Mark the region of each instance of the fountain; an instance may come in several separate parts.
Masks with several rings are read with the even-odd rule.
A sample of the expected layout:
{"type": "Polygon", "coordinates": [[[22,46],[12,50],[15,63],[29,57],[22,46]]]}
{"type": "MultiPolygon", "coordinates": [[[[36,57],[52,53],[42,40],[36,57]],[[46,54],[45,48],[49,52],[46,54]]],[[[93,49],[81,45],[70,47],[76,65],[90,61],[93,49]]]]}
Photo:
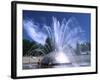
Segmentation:
{"type": "MultiPolygon", "coordinates": [[[[28,52],[28,54],[33,53],[37,51],[38,53],[40,52],[44,54],[44,56],[41,62],[41,64],[45,65],[46,63],[46,65],[53,64],[51,65],[60,64],[71,64],[71,66],[79,66],[77,62],[77,58],[75,57],[76,53],[75,55],[75,50],[77,42],[82,42],[83,38],[82,40],[83,37],[82,37],[84,33],[79,24],[76,18],[74,17],[69,18],[67,22],[66,19],[63,19],[62,22],[59,22],[56,17],[52,17],[53,21],[52,20],[52,24],[51,26],[43,25],[42,30],[41,28],[41,32],[39,29],[37,24],[36,26],[31,20],[31,26],[29,26],[30,24],[30,22],[26,30],[27,31],[29,36],[37,43],[41,44],[38,48],[34,49],[30,49],[28,52]],[[47,38],[48,38],[50,42],[48,43],[46,42],[47,38]]],[[[24,26],[26,26],[25,24],[24,26]]],[[[34,45],[33,46],[34,48],[34,45]]]]}

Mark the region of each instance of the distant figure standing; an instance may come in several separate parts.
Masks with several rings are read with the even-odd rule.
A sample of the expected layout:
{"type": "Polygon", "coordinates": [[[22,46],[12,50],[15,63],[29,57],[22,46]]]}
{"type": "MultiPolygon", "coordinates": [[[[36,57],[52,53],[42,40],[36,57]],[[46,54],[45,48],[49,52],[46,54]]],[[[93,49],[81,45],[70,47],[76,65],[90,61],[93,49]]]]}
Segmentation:
{"type": "Polygon", "coordinates": [[[37,63],[38,64],[38,68],[42,67],[41,66],[41,60],[39,59],[37,63]]]}

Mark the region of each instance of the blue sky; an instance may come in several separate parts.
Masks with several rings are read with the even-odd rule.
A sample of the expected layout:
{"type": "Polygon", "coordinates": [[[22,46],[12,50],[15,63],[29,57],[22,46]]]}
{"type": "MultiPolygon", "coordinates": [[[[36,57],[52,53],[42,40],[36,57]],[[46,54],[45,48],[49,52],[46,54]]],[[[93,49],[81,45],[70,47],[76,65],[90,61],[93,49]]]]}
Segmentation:
{"type": "MultiPolygon", "coordinates": [[[[44,40],[45,40],[47,36],[45,34],[47,33],[43,33],[42,34],[41,29],[45,23],[47,26],[51,26],[52,22],[52,18],[53,16],[56,17],[59,22],[63,22],[61,21],[65,18],[67,20],[71,17],[75,17],[77,20],[79,24],[83,31],[84,29],[85,33],[85,39],[86,41],[90,41],[90,32],[91,28],[90,30],[91,24],[90,26],[91,22],[90,24],[91,16],[89,13],[75,13],[61,12],[54,12],[40,11],[35,11],[23,10],[23,23],[28,21],[29,20],[33,21],[35,26],[35,24],[38,25],[38,30],[40,30],[39,35],[41,35],[37,37],[41,40],[41,39],[44,40]],[[45,36],[40,39],[40,37],[40,36],[43,36],[43,35],[45,36]]],[[[31,41],[33,39],[31,38],[30,38],[28,34],[24,28],[23,29],[23,38],[31,41]]],[[[36,33],[33,33],[33,37],[34,35],[36,33]]],[[[31,25],[29,24],[31,23],[27,24],[27,25],[31,25]]],[[[37,28],[37,26],[34,27],[37,28]]]]}

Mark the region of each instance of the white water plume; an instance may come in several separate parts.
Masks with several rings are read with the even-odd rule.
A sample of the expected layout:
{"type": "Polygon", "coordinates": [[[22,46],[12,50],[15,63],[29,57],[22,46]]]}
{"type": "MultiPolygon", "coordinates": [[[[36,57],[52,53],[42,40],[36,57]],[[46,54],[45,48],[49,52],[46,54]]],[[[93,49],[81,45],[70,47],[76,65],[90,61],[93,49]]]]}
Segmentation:
{"type": "MultiPolygon", "coordinates": [[[[24,25],[25,29],[30,37],[35,41],[38,43],[42,44],[43,46],[46,45],[49,47],[45,47],[44,50],[40,48],[36,50],[39,51],[37,52],[42,52],[43,54],[47,54],[48,50],[49,52],[50,45],[53,49],[54,47],[53,51],[52,51],[45,56],[44,58],[46,58],[49,54],[49,58],[52,57],[51,60],[53,57],[53,61],[54,60],[58,63],[71,63],[75,66],[78,66],[77,61],[76,63],[75,53],[74,49],[76,48],[76,44],[79,42],[80,42],[84,41],[83,36],[84,32],[80,26],[76,18],[74,17],[69,18],[67,22],[66,19],[63,19],[62,22],[58,21],[56,17],[51,18],[53,19],[52,22],[52,26],[47,26],[45,23],[44,26],[41,28],[43,29],[39,29],[38,25],[35,25],[34,22],[30,21],[29,22],[25,22],[24,25]],[[50,42],[50,44],[46,43],[46,39],[49,38],[50,42]]],[[[34,51],[35,51],[35,50],[31,50],[34,51]]]]}

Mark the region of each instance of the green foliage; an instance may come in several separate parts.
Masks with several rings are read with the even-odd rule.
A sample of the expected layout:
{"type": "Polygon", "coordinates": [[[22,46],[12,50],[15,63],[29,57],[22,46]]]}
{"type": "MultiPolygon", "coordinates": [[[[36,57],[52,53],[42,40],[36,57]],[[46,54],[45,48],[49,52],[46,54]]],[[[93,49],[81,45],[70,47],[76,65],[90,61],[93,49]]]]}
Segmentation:
{"type": "Polygon", "coordinates": [[[78,55],[82,52],[90,51],[91,50],[91,46],[89,42],[84,42],[86,43],[80,43],[82,44],[77,43],[76,50],[75,50],[77,55],[78,55]]]}
{"type": "Polygon", "coordinates": [[[81,44],[77,43],[76,50],[76,54],[79,55],[80,53],[80,45],[81,44]]]}
{"type": "Polygon", "coordinates": [[[83,44],[80,44],[80,48],[82,52],[89,51],[92,49],[90,48],[91,46],[89,42],[87,42],[83,44]]]}
{"type": "Polygon", "coordinates": [[[33,42],[28,41],[30,40],[23,39],[23,56],[36,56],[45,55],[49,53],[54,49],[51,43],[49,37],[46,41],[46,44],[45,45],[37,44],[37,43],[33,41],[33,42]]]}
{"type": "Polygon", "coordinates": [[[49,38],[46,40],[45,48],[46,47],[48,47],[48,51],[47,54],[54,50],[54,45],[49,38]]]}
{"type": "Polygon", "coordinates": [[[27,40],[23,39],[23,56],[25,56],[28,50],[32,47],[33,43],[27,40]]]}

